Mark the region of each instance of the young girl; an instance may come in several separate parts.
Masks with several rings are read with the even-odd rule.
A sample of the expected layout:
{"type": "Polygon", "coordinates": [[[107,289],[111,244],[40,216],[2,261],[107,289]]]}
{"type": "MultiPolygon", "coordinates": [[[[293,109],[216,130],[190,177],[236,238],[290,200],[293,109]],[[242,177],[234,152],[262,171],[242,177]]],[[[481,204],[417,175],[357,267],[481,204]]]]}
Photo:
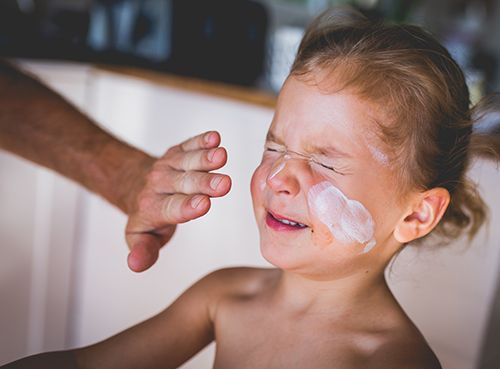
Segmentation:
{"type": "Polygon", "coordinates": [[[462,72],[446,50],[430,35],[416,26],[389,25],[371,21],[352,11],[338,10],[319,17],[306,32],[289,76],[280,93],[274,117],[267,137],[262,161],[252,177],[251,189],[255,214],[261,238],[261,253],[276,269],[235,268],[216,271],[197,282],[164,311],[151,319],[98,344],[64,353],[52,353],[29,358],[6,367],[50,367],[107,368],[176,368],[215,339],[217,344],[214,369],[270,368],[415,369],[441,368],[438,359],[392,295],[384,279],[384,270],[394,256],[404,247],[433,233],[452,240],[467,229],[472,237],[485,218],[485,205],[465,175],[475,149],[496,151],[494,145],[473,134],[469,95],[462,72]]]}

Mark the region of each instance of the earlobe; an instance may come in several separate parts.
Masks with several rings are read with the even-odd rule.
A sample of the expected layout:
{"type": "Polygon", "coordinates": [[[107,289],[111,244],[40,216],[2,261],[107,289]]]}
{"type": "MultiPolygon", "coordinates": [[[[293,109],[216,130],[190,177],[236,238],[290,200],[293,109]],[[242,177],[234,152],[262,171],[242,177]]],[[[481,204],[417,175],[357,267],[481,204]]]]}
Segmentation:
{"type": "Polygon", "coordinates": [[[398,242],[405,244],[419,238],[423,237],[431,232],[439,222],[443,216],[447,208],[450,201],[450,196],[448,191],[443,188],[434,188],[419,194],[414,205],[404,217],[397,225],[394,231],[394,236],[398,242]]]}

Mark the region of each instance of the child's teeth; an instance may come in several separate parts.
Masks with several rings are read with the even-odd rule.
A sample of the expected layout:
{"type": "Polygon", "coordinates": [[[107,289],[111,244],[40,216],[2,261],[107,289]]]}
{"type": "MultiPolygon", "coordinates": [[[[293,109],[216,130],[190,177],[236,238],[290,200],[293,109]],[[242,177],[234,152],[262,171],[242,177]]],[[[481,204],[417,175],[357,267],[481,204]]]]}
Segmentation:
{"type": "Polygon", "coordinates": [[[278,219],[280,222],[288,225],[294,226],[305,227],[305,225],[300,223],[295,222],[284,219],[278,219]]]}

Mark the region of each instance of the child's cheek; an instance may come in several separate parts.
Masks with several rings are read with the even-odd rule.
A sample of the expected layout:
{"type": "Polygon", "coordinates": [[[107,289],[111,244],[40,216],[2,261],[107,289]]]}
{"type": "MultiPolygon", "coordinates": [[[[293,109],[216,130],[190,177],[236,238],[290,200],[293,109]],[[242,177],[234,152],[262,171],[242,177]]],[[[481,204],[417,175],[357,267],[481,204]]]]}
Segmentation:
{"type": "Polygon", "coordinates": [[[251,183],[251,192],[253,197],[259,196],[264,190],[266,186],[266,182],[268,169],[267,170],[266,165],[265,163],[261,163],[256,169],[253,174],[252,176],[251,183]]]}
{"type": "Polygon", "coordinates": [[[332,244],[334,239],[332,233],[329,228],[327,224],[323,223],[320,219],[313,216],[311,220],[313,224],[312,231],[312,237],[314,244],[320,247],[320,248],[324,248],[332,244]]]}
{"type": "MultiPolygon", "coordinates": [[[[262,160],[260,164],[256,169],[253,176],[252,180],[255,181],[254,185],[256,189],[260,190],[262,193],[267,185],[267,179],[273,176],[273,171],[276,171],[276,168],[275,168],[277,160],[275,158],[271,158],[264,155],[262,160]]],[[[275,176],[278,173],[274,173],[275,176]]]]}
{"type": "Polygon", "coordinates": [[[308,192],[307,197],[310,218],[313,223],[313,240],[318,246],[323,247],[335,241],[344,245],[364,245],[364,252],[367,252],[375,246],[374,231],[375,227],[373,219],[371,215],[365,207],[359,202],[348,198],[336,187],[331,184],[327,181],[323,181],[311,187],[308,192]]]}

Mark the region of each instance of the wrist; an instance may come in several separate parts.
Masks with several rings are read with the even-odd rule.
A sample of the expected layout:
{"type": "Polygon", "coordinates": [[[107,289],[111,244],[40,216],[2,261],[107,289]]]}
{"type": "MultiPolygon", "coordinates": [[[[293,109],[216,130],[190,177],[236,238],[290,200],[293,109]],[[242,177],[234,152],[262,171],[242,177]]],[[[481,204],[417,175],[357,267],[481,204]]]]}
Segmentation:
{"type": "Polygon", "coordinates": [[[126,214],[131,214],[137,209],[137,198],[146,183],[146,177],[150,170],[156,160],[157,159],[135,148],[131,148],[124,153],[122,163],[117,173],[115,180],[114,189],[115,198],[113,202],[126,214]]]}
{"type": "Polygon", "coordinates": [[[127,214],[134,212],[136,199],[145,182],[145,177],[155,160],[155,158],[138,149],[116,139],[109,140],[109,135],[96,153],[89,161],[86,172],[87,182],[86,188],[98,194],[127,214]]]}

